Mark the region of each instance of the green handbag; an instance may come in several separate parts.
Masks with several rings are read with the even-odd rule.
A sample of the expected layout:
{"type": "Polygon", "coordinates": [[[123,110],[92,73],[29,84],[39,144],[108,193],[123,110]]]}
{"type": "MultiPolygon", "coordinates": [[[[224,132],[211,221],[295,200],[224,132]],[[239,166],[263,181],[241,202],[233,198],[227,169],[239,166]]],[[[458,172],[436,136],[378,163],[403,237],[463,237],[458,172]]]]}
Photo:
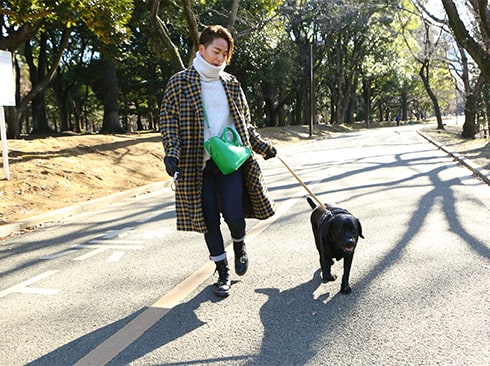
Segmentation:
{"type": "Polygon", "coordinates": [[[247,146],[240,144],[238,135],[236,131],[230,127],[226,127],[220,137],[215,136],[209,139],[204,143],[204,147],[223,174],[226,175],[230,174],[237,170],[251,155],[251,149],[247,146]]]}

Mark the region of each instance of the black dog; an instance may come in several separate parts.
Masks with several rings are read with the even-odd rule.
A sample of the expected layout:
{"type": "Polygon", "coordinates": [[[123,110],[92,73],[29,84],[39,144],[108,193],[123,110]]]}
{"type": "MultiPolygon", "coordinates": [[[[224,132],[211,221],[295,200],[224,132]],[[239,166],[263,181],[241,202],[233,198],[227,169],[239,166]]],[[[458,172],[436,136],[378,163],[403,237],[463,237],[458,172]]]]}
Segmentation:
{"type": "Polygon", "coordinates": [[[341,286],[341,292],[348,295],[352,291],[349,285],[349,276],[355,248],[359,237],[364,238],[362,234],[362,229],[360,221],[346,210],[339,207],[333,207],[326,204],[327,209],[317,206],[309,196],[307,200],[313,211],[311,215],[311,222],[316,245],[320,258],[323,282],[334,281],[337,277],[331,274],[331,267],[333,264],[333,257],[337,260],[344,259],[344,271],[341,286]]]}

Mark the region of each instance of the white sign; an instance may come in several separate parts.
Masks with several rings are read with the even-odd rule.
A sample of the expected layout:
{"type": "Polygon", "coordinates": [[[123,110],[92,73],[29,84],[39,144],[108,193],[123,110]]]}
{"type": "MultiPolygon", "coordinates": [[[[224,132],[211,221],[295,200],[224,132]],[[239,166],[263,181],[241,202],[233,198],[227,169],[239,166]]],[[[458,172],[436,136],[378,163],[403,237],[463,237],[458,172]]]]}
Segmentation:
{"type": "Polygon", "coordinates": [[[0,106],[15,106],[15,89],[14,76],[12,66],[12,57],[10,52],[6,51],[0,50],[0,106]]]}
{"type": "Polygon", "coordinates": [[[0,50],[0,135],[2,143],[2,157],[5,176],[8,181],[10,178],[7,141],[5,120],[4,117],[4,110],[3,106],[15,106],[15,91],[14,76],[12,66],[12,57],[10,52],[6,51],[0,50]]]}
{"type": "Polygon", "coordinates": [[[5,176],[8,181],[10,178],[9,164],[8,157],[8,148],[7,141],[6,128],[4,116],[4,108],[0,103],[0,134],[2,145],[2,157],[5,176]]]}

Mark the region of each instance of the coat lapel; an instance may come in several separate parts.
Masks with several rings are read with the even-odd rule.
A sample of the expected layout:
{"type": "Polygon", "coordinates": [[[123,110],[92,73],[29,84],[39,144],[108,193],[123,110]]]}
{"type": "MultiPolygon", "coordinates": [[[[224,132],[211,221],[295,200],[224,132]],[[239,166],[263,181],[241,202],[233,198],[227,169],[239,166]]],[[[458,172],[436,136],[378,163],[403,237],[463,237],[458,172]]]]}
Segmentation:
{"type": "Polygon", "coordinates": [[[232,77],[231,79],[227,73],[222,78],[223,84],[230,108],[231,114],[233,119],[235,123],[235,127],[240,136],[242,141],[244,142],[248,141],[248,138],[246,128],[247,122],[245,118],[241,112],[239,107],[236,102],[240,97],[240,90],[236,87],[240,84],[234,83],[232,77]]]}

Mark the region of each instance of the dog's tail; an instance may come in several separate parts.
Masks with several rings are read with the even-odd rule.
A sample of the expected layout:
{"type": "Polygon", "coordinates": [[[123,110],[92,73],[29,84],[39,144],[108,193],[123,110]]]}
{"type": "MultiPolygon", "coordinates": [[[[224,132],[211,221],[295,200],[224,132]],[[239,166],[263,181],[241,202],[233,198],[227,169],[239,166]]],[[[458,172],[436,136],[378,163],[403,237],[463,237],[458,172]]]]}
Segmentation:
{"type": "Polygon", "coordinates": [[[308,202],[311,208],[314,209],[317,207],[316,203],[314,202],[312,198],[308,196],[307,199],[308,202]]]}

